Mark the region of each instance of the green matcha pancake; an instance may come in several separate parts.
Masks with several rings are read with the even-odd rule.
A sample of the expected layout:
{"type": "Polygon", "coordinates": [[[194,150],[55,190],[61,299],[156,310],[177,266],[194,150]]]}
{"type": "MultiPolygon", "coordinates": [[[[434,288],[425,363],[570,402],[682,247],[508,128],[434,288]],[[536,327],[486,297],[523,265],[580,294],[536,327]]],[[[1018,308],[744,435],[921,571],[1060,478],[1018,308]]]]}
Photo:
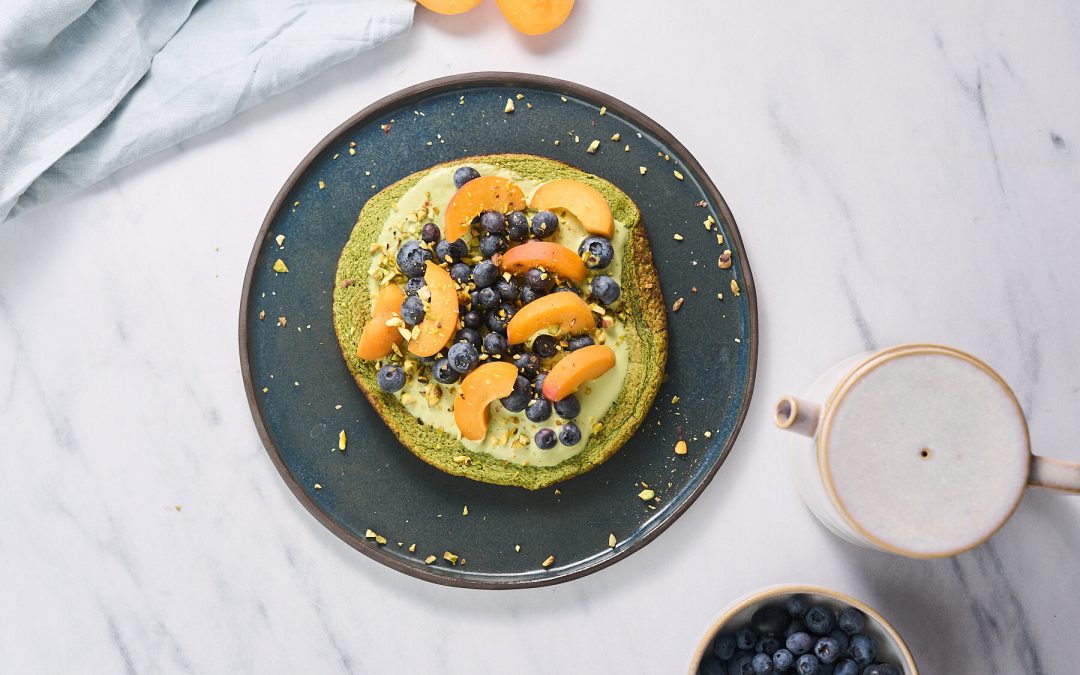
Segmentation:
{"type": "Polygon", "coordinates": [[[445,472],[484,482],[539,489],[581,474],[604,462],[633,435],[651,406],[664,375],[667,352],[667,327],[659,282],[639,210],[627,195],[609,182],[562,163],[533,155],[508,154],[470,157],[413,174],[382,190],[367,202],[339,259],[333,301],[334,326],[345,362],[363,392],[400,441],[422,460],[445,472]]]}

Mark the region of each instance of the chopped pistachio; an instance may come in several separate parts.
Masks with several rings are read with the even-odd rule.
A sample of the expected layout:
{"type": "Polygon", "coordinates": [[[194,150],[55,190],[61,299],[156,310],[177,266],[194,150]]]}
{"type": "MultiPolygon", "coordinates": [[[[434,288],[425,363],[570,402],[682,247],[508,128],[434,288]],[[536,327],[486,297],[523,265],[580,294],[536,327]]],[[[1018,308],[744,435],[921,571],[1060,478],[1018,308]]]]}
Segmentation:
{"type": "Polygon", "coordinates": [[[719,269],[729,269],[732,265],[731,250],[725,250],[718,258],[717,264],[719,269]]]}
{"type": "Polygon", "coordinates": [[[551,566],[555,561],[554,555],[550,555],[541,563],[542,567],[547,568],[551,566]]]}
{"type": "Polygon", "coordinates": [[[611,548],[615,548],[617,544],[617,540],[615,534],[610,532],[608,540],[608,546],[611,548]]]}
{"type": "Polygon", "coordinates": [[[680,180],[680,181],[684,180],[684,177],[682,173],[677,170],[674,170],[673,173],[676,179],[680,180]]]}
{"type": "Polygon", "coordinates": [[[740,297],[740,288],[738,283],[734,278],[730,282],[730,288],[732,292],[735,297],[740,297]]]}
{"type": "Polygon", "coordinates": [[[260,311],[258,316],[260,320],[264,320],[265,316],[266,315],[265,310],[260,310],[260,311]]]}
{"type": "Polygon", "coordinates": [[[677,241],[683,241],[684,237],[680,234],[676,233],[673,235],[673,239],[677,241]]]}
{"type": "Polygon", "coordinates": [[[677,404],[680,400],[678,395],[673,395],[672,399],[671,400],[671,404],[677,404]]]}
{"type": "Polygon", "coordinates": [[[595,154],[599,148],[600,142],[599,140],[593,140],[587,148],[587,152],[590,154],[595,154]]]}
{"type": "Polygon", "coordinates": [[[317,483],[316,483],[312,486],[317,490],[321,490],[322,488],[321,484],[317,483]]]}
{"type": "Polygon", "coordinates": [[[376,535],[375,540],[378,545],[385,545],[387,544],[387,540],[385,537],[380,535],[376,535]]]}
{"type": "Polygon", "coordinates": [[[453,553],[447,550],[443,554],[443,559],[449,562],[453,565],[456,565],[459,557],[453,553]]]}
{"type": "Polygon", "coordinates": [[[596,422],[592,424],[591,430],[594,435],[600,432],[604,426],[602,422],[596,422]]]}
{"type": "Polygon", "coordinates": [[[674,451],[676,455],[686,455],[688,451],[687,446],[685,440],[680,440],[676,443],[674,451]]]}
{"type": "Polygon", "coordinates": [[[673,312],[677,312],[682,306],[684,302],[684,298],[679,297],[673,304],[672,309],[673,312]]]}
{"type": "Polygon", "coordinates": [[[606,106],[601,106],[599,113],[601,116],[606,115],[607,110],[606,106]]]}
{"type": "Polygon", "coordinates": [[[284,316],[279,316],[277,320],[277,326],[280,327],[285,327],[287,324],[287,318],[284,316]]]}
{"type": "Polygon", "coordinates": [[[639,171],[640,175],[645,175],[647,171],[647,167],[643,166],[639,166],[639,171]]]}
{"type": "Polygon", "coordinates": [[[529,102],[526,103],[527,109],[532,109],[533,107],[533,105],[529,102]]]}
{"type": "Polygon", "coordinates": [[[651,489],[647,488],[638,493],[639,498],[644,501],[651,501],[655,496],[655,492],[651,489]]]}
{"type": "Polygon", "coordinates": [[[712,432],[710,431],[706,431],[705,430],[704,435],[707,438],[711,438],[712,436],[712,432]]]}
{"type": "Polygon", "coordinates": [[[400,400],[403,405],[407,405],[411,403],[415,400],[413,396],[409,393],[405,393],[401,395],[400,400]]]}
{"type": "Polygon", "coordinates": [[[263,387],[262,391],[263,391],[264,395],[266,392],[267,394],[269,390],[268,387],[263,387]]]}
{"type": "Polygon", "coordinates": [[[524,99],[524,95],[520,93],[519,93],[514,97],[518,100],[522,100],[524,99]]]}
{"type": "Polygon", "coordinates": [[[512,98],[507,98],[506,104],[504,108],[504,113],[510,113],[514,112],[515,108],[514,102],[512,98]]]}
{"type": "Polygon", "coordinates": [[[344,429],[339,432],[338,448],[341,452],[346,450],[346,432],[344,429]]]}
{"type": "Polygon", "coordinates": [[[467,456],[463,455],[458,455],[453,458],[454,462],[460,465],[467,466],[471,463],[471,458],[467,456]]]}
{"type": "Polygon", "coordinates": [[[630,148],[629,144],[626,144],[624,147],[624,152],[630,152],[630,148]]]}
{"type": "Polygon", "coordinates": [[[437,559],[435,555],[430,555],[425,558],[424,562],[429,565],[435,563],[437,559]]]}
{"type": "Polygon", "coordinates": [[[275,261],[273,265],[273,271],[280,273],[288,273],[288,269],[285,263],[280,258],[275,261]]]}
{"type": "Polygon", "coordinates": [[[318,182],[318,186],[320,190],[321,190],[325,189],[326,185],[326,184],[323,180],[319,180],[318,182]]]}
{"type": "Polygon", "coordinates": [[[463,508],[462,516],[468,516],[469,512],[467,505],[466,504],[463,508]]]}
{"type": "Polygon", "coordinates": [[[283,246],[285,239],[285,235],[281,234],[278,234],[275,239],[275,240],[279,247],[283,246]]]}
{"type": "Polygon", "coordinates": [[[412,543],[408,549],[407,549],[410,553],[415,552],[416,548],[416,544],[414,542],[413,545],[412,543]]]}
{"type": "Polygon", "coordinates": [[[517,544],[515,544],[515,552],[520,552],[521,548],[521,546],[517,544]]]}
{"type": "Polygon", "coordinates": [[[616,133],[611,136],[611,140],[613,141],[617,141],[621,140],[621,135],[620,133],[616,133]]]}
{"type": "Polygon", "coordinates": [[[569,100],[564,96],[560,96],[561,101],[564,103],[565,103],[569,100]]]}
{"type": "Polygon", "coordinates": [[[368,528],[365,533],[365,538],[370,539],[374,539],[377,535],[374,531],[369,528],[368,528]]]}
{"type": "Polygon", "coordinates": [[[356,155],[356,151],[355,148],[349,148],[348,151],[351,157],[356,155]]]}

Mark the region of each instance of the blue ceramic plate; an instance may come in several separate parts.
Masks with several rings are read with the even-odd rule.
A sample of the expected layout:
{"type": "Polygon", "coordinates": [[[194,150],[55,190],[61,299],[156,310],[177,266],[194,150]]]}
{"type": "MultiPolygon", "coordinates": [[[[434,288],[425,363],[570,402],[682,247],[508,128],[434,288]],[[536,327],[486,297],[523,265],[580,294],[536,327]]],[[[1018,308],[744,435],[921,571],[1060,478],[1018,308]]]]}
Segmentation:
{"type": "Polygon", "coordinates": [[[731,449],[749,404],[756,369],[757,329],[755,294],[746,255],[729,208],[695,159],[668,132],[640,112],[603,93],[561,80],[514,73],[480,73],[440,79],[409,88],[369,106],[329,134],[300,164],[282,188],[264,220],[249,261],[239,318],[242,371],[255,424],[273,462],[297,498],[317,519],[351,546],[381,563],[427,581],[465,587],[504,588],[546,585],[579,577],[611,564],[644,546],[674,521],[706,486],[731,449]],[[472,154],[530,153],[561,160],[611,181],[631,196],[643,213],[667,305],[670,337],[667,377],[649,414],[636,435],[605,464],[560,486],[535,492],[485,484],[440,473],[401,446],[356,386],[342,359],[332,325],[332,288],[338,257],[366,200],[388,184],[433,165],[472,154]],[[733,252],[734,266],[720,270],[716,259],[726,247],[733,252]],[[673,450],[680,435],[688,440],[689,453],[678,457],[673,450]],[[638,497],[645,483],[659,499],[648,503],[638,497]],[[272,268],[279,256],[287,262],[288,274],[276,274],[272,268]],[[337,452],[339,431],[347,432],[347,452],[337,452]],[[594,138],[601,143],[594,155],[585,151],[594,138]],[[516,112],[503,112],[508,97],[515,101],[516,112]],[[454,565],[443,557],[447,550],[459,558],[454,565]],[[703,224],[710,215],[716,222],[709,231],[703,224]],[[742,291],[737,298],[731,290],[734,279],[742,291]],[[275,240],[284,234],[284,252],[275,240]]]}

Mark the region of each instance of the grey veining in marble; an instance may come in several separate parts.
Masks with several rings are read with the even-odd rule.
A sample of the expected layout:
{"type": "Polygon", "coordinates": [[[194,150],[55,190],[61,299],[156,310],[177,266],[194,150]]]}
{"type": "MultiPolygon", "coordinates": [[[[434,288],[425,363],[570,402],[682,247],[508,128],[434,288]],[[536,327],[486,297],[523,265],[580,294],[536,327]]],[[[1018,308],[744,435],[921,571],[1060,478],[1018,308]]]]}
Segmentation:
{"type": "Polygon", "coordinates": [[[437,18],[419,10],[413,32],[82,193],[0,226],[0,659],[4,672],[680,672],[708,621],[734,598],[763,585],[796,580],[827,585],[858,595],[887,614],[904,634],[926,673],[1075,673],[1075,635],[1080,613],[1080,500],[1032,491],[991,544],[951,560],[919,562],[854,548],[828,534],[801,505],[780,457],[783,440],[769,421],[773,399],[805,388],[826,367],[851,353],[911,340],[946,342],[981,356],[1009,380],[1027,411],[1036,451],[1080,461],[1080,311],[1080,154],[1080,7],[1070,2],[893,3],[734,4],[581,2],[563,30],[534,41],[512,34],[491,2],[463,17],[437,18]],[[254,432],[239,375],[235,327],[243,271],[257,227],[279,186],[312,145],[349,114],[386,93],[433,76],[484,69],[533,71],[574,80],[612,93],[662,122],[691,149],[724,193],[740,225],[757,281],[762,323],[757,395],[734,453],[700,500],[661,538],[611,569],[559,587],[511,593],[480,593],[433,586],[393,573],[351,550],[310,518],[281,482],[254,432]]]}

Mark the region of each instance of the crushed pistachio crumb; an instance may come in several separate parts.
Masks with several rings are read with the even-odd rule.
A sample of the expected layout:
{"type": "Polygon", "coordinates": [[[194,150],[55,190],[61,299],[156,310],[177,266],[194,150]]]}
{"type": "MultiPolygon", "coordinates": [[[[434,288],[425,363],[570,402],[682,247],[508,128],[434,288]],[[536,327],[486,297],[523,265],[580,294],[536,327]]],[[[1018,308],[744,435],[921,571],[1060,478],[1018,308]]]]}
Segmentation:
{"type": "Polygon", "coordinates": [[[617,132],[611,136],[611,140],[613,141],[617,141],[621,140],[621,134],[617,132]]]}
{"type": "Polygon", "coordinates": [[[599,111],[599,115],[603,116],[607,114],[607,110],[606,106],[601,106],[600,110],[599,111]]]}
{"type": "Polygon", "coordinates": [[[558,146],[559,144],[560,146],[560,141],[561,140],[558,139],[554,140],[554,145],[558,146]]]}
{"type": "Polygon", "coordinates": [[[280,327],[286,327],[287,325],[287,318],[284,316],[279,316],[277,320],[277,326],[280,327]]]}
{"type": "Polygon", "coordinates": [[[288,269],[286,265],[282,259],[278,258],[273,265],[273,271],[280,273],[288,273],[288,269]]]}
{"type": "Polygon", "coordinates": [[[471,458],[467,456],[463,455],[458,455],[453,458],[454,462],[460,465],[467,466],[471,464],[471,458]]]}
{"type": "Polygon", "coordinates": [[[463,508],[462,516],[467,516],[469,515],[469,511],[467,506],[466,504],[463,508]]]}
{"type": "Polygon", "coordinates": [[[321,490],[322,488],[321,484],[317,483],[315,483],[313,487],[317,490],[321,490]]]}
{"type": "Polygon", "coordinates": [[[671,400],[671,404],[677,404],[680,400],[678,395],[673,395],[672,399],[671,400]]]}
{"type": "Polygon", "coordinates": [[[318,182],[318,186],[320,190],[321,190],[325,189],[326,185],[326,184],[323,180],[319,180],[318,182]]]}
{"type": "Polygon", "coordinates": [[[260,310],[258,317],[259,317],[259,320],[264,320],[265,316],[266,315],[265,310],[260,310]]]}
{"type": "Polygon", "coordinates": [[[673,239],[677,241],[683,241],[684,237],[680,234],[676,233],[673,235],[673,239]]]}
{"type": "Polygon", "coordinates": [[[673,304],[672,309],[673,312],[677,312],[682,306],[684,302],[684,298],[679,297],[673,304]]]}
{"type": "Polygon", "coordinates": [[[686,455],[688,451],[687,445],[685,440],[679,440],[676,444],[674,449],[675,455],[686,455]]]}
{"type": "Polygon", "coordinates": [[[408,550],[410,553],[415,552],[416,548],[416,544],[414,543],[409,546],[408,550]]]}
{"type": "Polygon", "coordinates": [[[643,166],[639,166],[639,171],[640,175],[645,175],[647,171],[647,167],[643,166]]]}
{"type": "Polygon", "coordinates": [[[682,173],[677,170],[674,170],[673,173],[676,179],[680,180],[680,181],[684,180],[684,177],[682,173]]]}
{"type": "Polygon", "coordinates": [[[569,100],[564,96],[560,96],[561,101],[564,103],[565,103],[569,100]]]}
{"type": "Polygon", "coordinates": [[[732,292],[735,297],[740,297],[740,288],[738,283],[734,278],[730,282],[730,288],[732,292]]]}
{"type": "Polygon", "coordinates": [[[268,387],[263,387],[262,391],[263,391],[264,394],[269,392],[269,391],[268,387]]]}
{"type": "Polygon", "coordinates": [[[504,108],[504,113],[512,113],[515,109],[515,105],[513,99],[507,98],[506,104],[504,108]]]}
{"type": "Polygon", "coordinates": [[[520,552],[521,548],[522,547],[518,544],[515,544],[515,552],[520,552]]]}
{"type": "Polygon", "coordinates": [[[599,140],[593,140],[587,148],[587,152],[590,154],[595,154],[599,148],[600,142],[599,140]]]}
{"type": "Polygon", "coordinates": [[[710,431],[706,431],[705,430],[704,435],[707,438],[711,438],[712,436],[712,432],[710,431]]]}
{"type": "Polygon", "coordinates": [[[638,497],[643,501],[649,501],[655,498],[655,492],[651,489],[647,488],[638,493],[638,497]]]}
{"type": "Polygon", "coordinates": [[[522,100],[524,99],[524,95],[520,93],[519,93],[514,97],[518,100],[522,100]]]}
{"type": "Polygon", "coordinates": [[[341,452],[346,450],[346,432],[344,429],[340,431],[338,441],[338,448],[341,452]]]}
{"type": "Polygon", "coordinates": [[[351,157],[356,155],[356,151],[355,148],[349,148],[348,151],[351,157]]]}
{"type": "Polygon", "coordinates": [[[448,550],[443,552],[443,559],[450,563],[452,565],[456,565],[460,557],[448,550]]]}
{"type": "Polygon", "coordinates": [[[729,269],[732,265],[731,250],[725,250],[718,258],[717,264],[719,269],[729,269]]]}
{"type": "Polygon", "coordinates": [[[425,558],[424,562],[429,565],[430,565],[436,562],[437,558],[435,555],[430,555],[425,558]]]}
{"type": "Polygon", "coordinates": [[[285,239],[285,235],[281,234],[278,234],[275,239],[275,240],[279,247],[282,247],[284,243],[285,239]]]}
{"type": "Polygon", "coordinates": [[[617,544],[617,540],[615,534],[610,532],[608,540],[608,544],[610,548],[615,548],[617,544]]]}
{"type": "Polygon", "coordinates": [[[547,568],[551,566],[555,561],[554,555],[550,555],[541,563],[542,567],[547,568]]]}

